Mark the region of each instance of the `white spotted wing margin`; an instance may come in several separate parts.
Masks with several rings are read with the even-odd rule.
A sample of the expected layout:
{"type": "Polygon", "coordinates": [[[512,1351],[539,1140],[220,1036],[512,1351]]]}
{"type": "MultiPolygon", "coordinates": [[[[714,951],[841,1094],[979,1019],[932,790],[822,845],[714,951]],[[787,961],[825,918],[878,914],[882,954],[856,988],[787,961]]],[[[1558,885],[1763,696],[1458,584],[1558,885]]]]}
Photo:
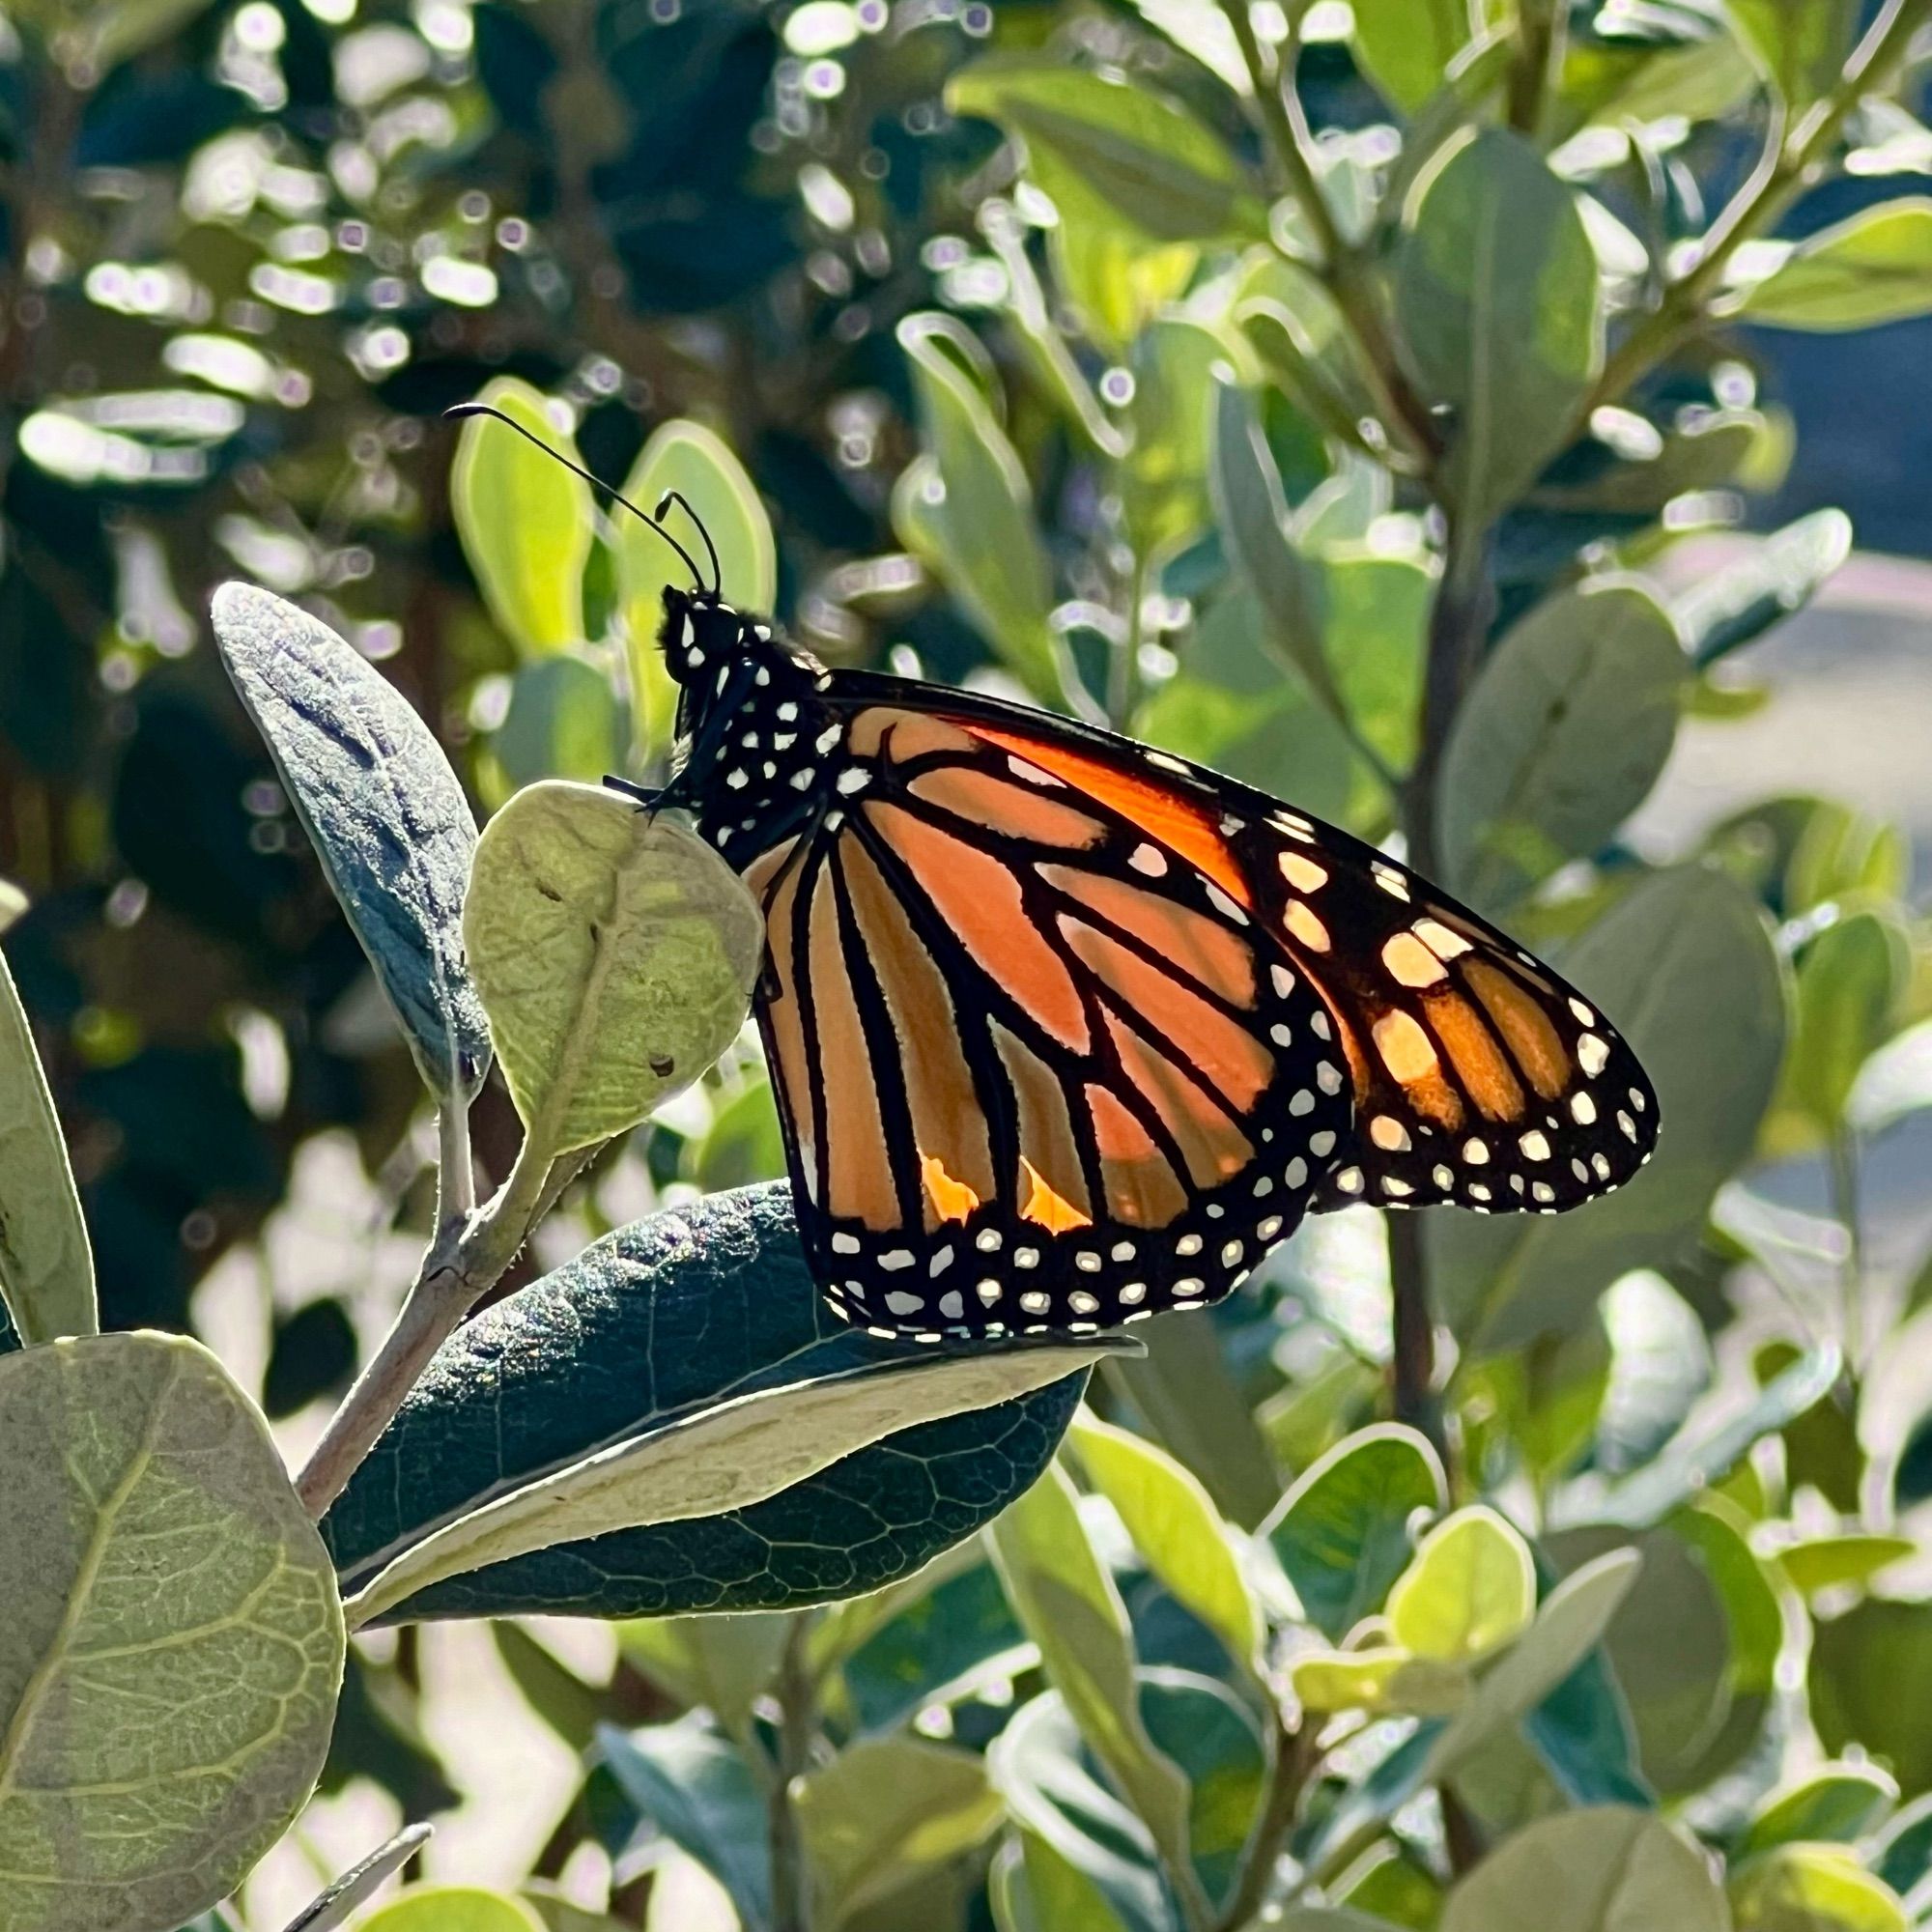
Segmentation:
{"type": "Polygon", "coordinates": [[[1224,1296],[1297,1225],[1321,1178],[1350,1143],[1351,1099],[1341,1052],[1323,1037],[1324,1006],[1260,923],[1168,841],[1023,757],[932,717],[878,706],[852,714],[841,759],[853,775],[814,829],[767,852],[746,874],[766,907],[772,968],[758,1006],[809,1253],[835,1312],[858,1327],[925,1340],[1093,1330],[1224,1296]]]}
{"type": "Polygon", "coordinates": [[[1617,1189],[1651,1158],[1659,1125],[1656,1093],[1632,1050],[1599,1009],[1546,963],[1415,872],[1346,833],[1286,808],[1273,807],[1239,840],[1267,919],[1321,993],[1354,1082],[1356,1113],[1353,1157],[1333,1166],[1312,1204],[1319,1210],[1366,1202],[1392,1209],[1452,1204],[1478,1212],[1562,1212],[1617,1189]]]}

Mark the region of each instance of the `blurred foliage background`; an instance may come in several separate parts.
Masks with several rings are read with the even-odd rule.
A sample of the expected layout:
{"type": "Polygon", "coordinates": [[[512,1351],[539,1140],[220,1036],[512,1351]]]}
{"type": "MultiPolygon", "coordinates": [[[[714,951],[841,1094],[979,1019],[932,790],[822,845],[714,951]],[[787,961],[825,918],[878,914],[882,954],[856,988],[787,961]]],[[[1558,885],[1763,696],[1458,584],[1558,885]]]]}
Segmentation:
{"type": "MultiPolygon", "coordinates": [[[[1451,883],[1642,1008],[1628,1020],[1680,1121],[1633,1212],[1599,1210],[1536,1240],[1430,1229],[1434,1378],[1403,1364],[1382,1222],[1364,1210],[1316,1226],[1213,1322],[1166,1333],[1100,1406],[1165,1444],[1229,1523],[1252,1530],[1287,1485],[1389,1406],[1452,1447],[1453,1498],[1505,1497],[1548,1583],[1616,1543],[1647,1557],[1612,1649],[1632,1751],[1575,1746],[1550,1727],[1431,1817],[1358,1846],[1353,1903],[1434,1926],[1444,1881],[1564,1799],[1675,1804],[1717,1842],[1860,1839],[1932,1775],[1895,1691],[1931,1653],[1932,1387],[1910,1374],[1931,1292],[1923,1112],[1932,1094],[1925,553],[1931,171],[1921,9],[1882,11],[1903,29],[1882,87],[1832,90],[1869,14],[1836,1],[1259,7],[1248,17],[1271,57],[1285,42],[1329,212],[1318,230],[1396,275],[1412,382],[1453,394],[1475,124],[1520,214],[1520,334],[1561,381],[1564,277],[1582,275],[1586,332],[1652,313],[1687,241],[1829,113],[1814,171],[1711,293],[1713,327],[1656,344],[1577,433],[1539,440],[1537,354],[1506,390],[1488,475],[1446,468],[1458,521],[1445,525],[1427,421],[1350,348],[1226,10],[1180,0],[33,0],[0,13],[0,867],[8,955],[39,1030],[97,1248],[104,1322],[204,1332],[298,1443],[342,1386],[412,1269],[434,1148],[412,1068],[207,640],[212,587],[237,574],[296,598],[351,638],[434,723],[485,810],[521,782],[661,766],[669,712],[646,646],[658,557],[617,531],[593,544],[587,495],[440,413],[493,385],[602,475],[697,496],[742,595],[837,662],[977,676],[1217,764],[1374,838],[1406,828],[1451,883]],[[1483,738],[1459,753],[1423,705],[1431,629],[1448,609],[1495,648],[1483,738]],[[1856,1743],[1890,1768],[1845,1777],[1800,1823],[1762,1824],[1776,1784],[1856,1743]],[[1446,759],[1439,823],[1418,825],[1409,767],[1446,759]],[[1543,785],[1537,812],[1485,792],[1486,771],[1543,785]],[[1563,667],[1548,705],[1525,697],[1532,650],[1563,667]],[[1901,226],[1835,243],[1833,223],[1906,209],[1901,226]]],[[[441,1841],[441,1872],[510,1884],[534,1869],[554,1932],[580,1932],[565,1897],[636,1924],[725,1924],[736,1763],[781,1669],[801,1669],[800,1637],[766,1622],[380,1634],[359,1644],[327,1791],[263,1899],[294,1898],[383,1824],[468,1801],[441,1841]],[[723,1811],[679,1832],[672,1786],[715,1775],[723,1811]],[[597,1722],[662,1729],[582,1776],[597,1722]]],[[[810,1642],[834,1729],[978,1751],[1037,1687],[1041,1633],[975,1557],[891,1622],[838,1613],[810,1642]]],[[[1054,1861],[1080,1844],[1143,1848],[1117,1799],[1065,1790],[986,1861],[998,1809],[930,1766],[949,1824],[907,1881],[933,1887],[922,1923],[1160,1923],[1161,1861],[1104,1889],[1111,1920],[1054,1861]]],[[[519,1278],[689,1191],[776,1175],[772,1113],[752,1047],[612,1152],[544,1231],[519,1278]]],[[[1078,1456],[1163,1747],[1182,1759],[1240,1648],[1122,1529],[1135,1493],[1091,1431],[1078,1456]]],[[[1193,1759],[1199,1881],[1220,1898],[1260,1794],[1261,1739],[1193,1759]]],[[[495,1081],[477,1114],[484,1169],[500,1176],[516,1125],[495,1081]]],[[[1900,1894],[1924,1891],[1922,1827],[1869,1861],[1900,1894]]],[[[1008,1763],[1071,1761],[1043,1698],[1008,1763]]],[[[1350,1693],[1413,1722],[1441,1684],[1350,1693]]]]}

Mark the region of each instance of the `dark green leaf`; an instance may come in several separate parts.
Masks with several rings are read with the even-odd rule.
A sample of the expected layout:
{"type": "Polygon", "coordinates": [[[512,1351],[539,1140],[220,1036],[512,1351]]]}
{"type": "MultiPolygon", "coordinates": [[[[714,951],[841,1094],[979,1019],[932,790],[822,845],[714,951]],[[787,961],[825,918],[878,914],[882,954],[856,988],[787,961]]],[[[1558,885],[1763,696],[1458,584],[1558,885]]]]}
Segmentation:
{"type": "Polygon", "coordinates": [[[1337,1643],[1365,1617],[1377,1613],[1413,1554],[1409,1526],[1412,1517],[1441,1510],[1448,1491],[1441,1467],[1425,1438],[1403,1426],[1378,1425],[1350,1436],[1302,1475],[1263,1528],[1310,1622],[1337,1643]]]}
{"type": "Polygon", "coordinates": [[[1739,1861],[1776,1846],[1795,1842],[1855,1843],[1875,1829],[1897,1800],[1897,1786],[1891,1778],[1872,1766],[1855,1763],[1827,1765],[1807,1775],[1794,1787],[1771,1799],[1758,1809],[1733,1850],[1732,1859],[1739,1861]]]}
{"type": "Polygon", "coordinates": [[[225,584],[213,599],[213,623],[226,667],[269,748],[346,914],[402,1024],[426,1081],[437,1094],[468,1097],[480,1084],[491,1060],[487,1022],[465,965],[460,917],[476,841],[475,823],[458,780],[431,731],[399,694],[343,639],[300,610],[250,585],[225,584]]]}
{"type": "Polygon", "coordinates": [[[1914,1797],[1932,1789],[1932,1729],[1924,1724],[1918,1698],[1905,1690],[1932,1680],[1932,1604],[1868,1598],[1839,1617],[1818,1624],[1813,1631],[1807,1681],[1813,1720],[1825,1748],[1836,1755],[1852,1746],[1859,1747],[1893,1774],[1903,1794],[1914,1797]]]}
{"type": "Polygon", "coordinates": [[[1449,884],[1482,909],[1503,910],[1566,860],[1594,853],[1649,793],[1670,753],[1690,668],[1668,614],[1637,582],[1610,579],[1558,591],[1511,628],[1488,660],[1451,729],[1440,783],[1441,832],[1449,884]]]}
{"type": "MultiPolygon", "coordinates": [[[[384,1557],[497,1492],[614,1439],[664,1430],[735,1398],[940,1352],[859,1335],[832,1319],[799,1247],[783,1184],[730,1192],[608,1236],[569,1264],[476,1318],[446,1347],[325,1521],[325,1533],[347,1578],[365,1579],[384,1557]]],[[[403,1607],[405,1617],[496,1615],[543,1610],[607,1616],[784,1607],[858,1594],[903,1577],[986,1521],[1037,1477],[1075,1406],[1085,1378],[1076,1375],[1020,1400],[904,1431],[754,1506],[548,1548],[435,1586],[403,1607]]]]}

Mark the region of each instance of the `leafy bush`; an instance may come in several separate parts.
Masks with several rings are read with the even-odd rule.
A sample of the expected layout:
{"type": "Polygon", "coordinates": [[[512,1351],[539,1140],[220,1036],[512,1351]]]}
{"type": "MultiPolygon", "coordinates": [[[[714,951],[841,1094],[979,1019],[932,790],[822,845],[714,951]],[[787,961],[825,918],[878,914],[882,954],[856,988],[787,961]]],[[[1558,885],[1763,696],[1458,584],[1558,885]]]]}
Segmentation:
{"type": "MultiPolygon", "coordinates": [[[[1932,952],[1900,835],[1823,799],[1770,797],[1663,860],[1620,838],[1692,718],[1749,710],[1742,652],[1830,575],[1851,535],[1834,512],[1755,537],[1734,526],[1790,456],[1733,324],[1839,330],[1932,310],[1932,210],[1906,196],[1789,244],[1776,224],[1818,181],[1915,148],[1917,5],[1558,10],[1531,0],[1483,30],[1460,5],[1275,10],[964,8],[992,49],[942,73],[953,212],[930,248],[938,304],[900,316],[892,368],[918,427],[889,498],[897,552],[772,525],[746,467],[701,423],[667,420],[634,459],[629,494],[683,488],[720,541],[730,594],[785,608],[830,652],[893,638],[930,674],[996,676],[1383,838],[1541,949],[1619,1020],[1660,1085],[1665,1127],[1658,1161],[1616,1199],[1562,1220],[1345,1214],[1313,1221],[1235,1303],[1152,1329],[1145,1360],[1104,1338],[971,1352],[907,1350],[828,1323],[791,1232],[762,1074],[734,1044],[758,944],[731,877],[699,844],[575,781],[666,755],[667,697],[647,641],[663,557],[508,432],[465,431],[451,510],[503,653],[467,754],[487,828],[418,715],[327,624],[263,592],[231,585],[214,606],[222,656],[406,1037],[440,1119],[440,1199],[405,1311],[292,1487],[245,1391],[194,1342],[97,1332],[86,1228],[24,1016],[5,986],[0,1282],[25,1348],[0,1359],[0,1432],[22,1477],[0,1503],[13,1642],[0,1653],[0,1928],[164,1928],[224,1896],[304,1801],[328,1739],[434,1809],[434,1761],[372,1709],[382,1667],[365,1640],[337,1699],[344,1629],[555,1610],[619,1619],[617,1675],[594,1686],[512,1621],[497,1642],[526,1696],[585,1759],[582,1796],[521,1898],[413,1888],[361,1922],[384,1932],[629,1925],[1234,1932],[1244,1926],[1900,1931],[1932,1914],[1932,1760],[1909,1695],[1932,1653],[1923,1567],[1926,1289],[1873,1268],[1859,1217],[1865,1146],[1932,1099],[1932,952]],[[467,1122],[494,1055],[522,1130],[479,1208],[467,1122]],[[1791,1158],[1826,1172],[1827,1215],[1775,1207],[1761,1178],[1791,1158]],[[477,1314],[531,1234],[582,1251],[477,1314]],[[620,1182],[657,1211],[600,1232],[620,1182]]],[[[799,184],[821,224],[871,192],[856,135],[799,184]]],[[[851,33],[848,85],[874,57],[866,9],[799,7],[787,35],[851,33]]],[[[567,447],[570,413],[512,378],[492,398],[567,447]]],[[[303,1923],[339,1923],[412,1851],[383,1852],[303,1923]]],[[[773,234],[745,187],[734,251],[773,234]]],[[[639,259],[689,244],[665,214],[639,259]]]]}

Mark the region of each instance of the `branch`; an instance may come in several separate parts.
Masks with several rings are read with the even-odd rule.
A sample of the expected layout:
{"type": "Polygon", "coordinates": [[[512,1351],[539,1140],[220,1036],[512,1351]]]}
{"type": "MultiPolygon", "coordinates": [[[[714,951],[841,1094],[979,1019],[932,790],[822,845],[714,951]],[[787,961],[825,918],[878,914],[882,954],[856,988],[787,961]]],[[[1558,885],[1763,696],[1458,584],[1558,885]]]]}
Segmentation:
{"type": "Polygon", "coordinates": [[[552,1163],[527,1134],[507,1181],[481,1210],[457,1207],[465,1195],[474,1201],[465,1103],[446,1103],[439,1127],[445,1164],[440,1179],[441,1221],[391,1329],[336,1411],[294,1484],[311,1518],[320,1519],[371,1450],[434,1356],[477,1301],[500,1278],[529,1234],[552,1163]],[[460,1126],[449,1117],[463,1114],[460,1126]]]}
{"type": "Polygon", "coordinates": [[[1262,1811],[1245,1849],[1239,1883],[1216,1920],[1216,1932],[1236,1932],[1262,1919],[1283,1846],[1294,1823],[1308,1779],[1322,1756],[1316,1742],[1317,1720],[1304,1712],[1299,1732],[1290,1732],[1278,1707],[1274,1714],[1274,1747],[1272,1766],[1262,1811]]]}
{"type": "Polygon", "coordinates": [[[1290,7],[1291,35],[1278,74],[1264,56],[1253,27],[1248,0],[1220,0],[1246,68],[1262,134],[1276,170],[1306,213],[1321,248],[1327,286],[1352,331],[1384,425],[1427,469],[1440,450],[1440,441],[1427,408],[1407,383],[1383,322],[1377,294],[1363,260],[1342,234],[1319,180],[1314,140],[1294,90],[1293,65],[1297,8],[1290,7]]]}

